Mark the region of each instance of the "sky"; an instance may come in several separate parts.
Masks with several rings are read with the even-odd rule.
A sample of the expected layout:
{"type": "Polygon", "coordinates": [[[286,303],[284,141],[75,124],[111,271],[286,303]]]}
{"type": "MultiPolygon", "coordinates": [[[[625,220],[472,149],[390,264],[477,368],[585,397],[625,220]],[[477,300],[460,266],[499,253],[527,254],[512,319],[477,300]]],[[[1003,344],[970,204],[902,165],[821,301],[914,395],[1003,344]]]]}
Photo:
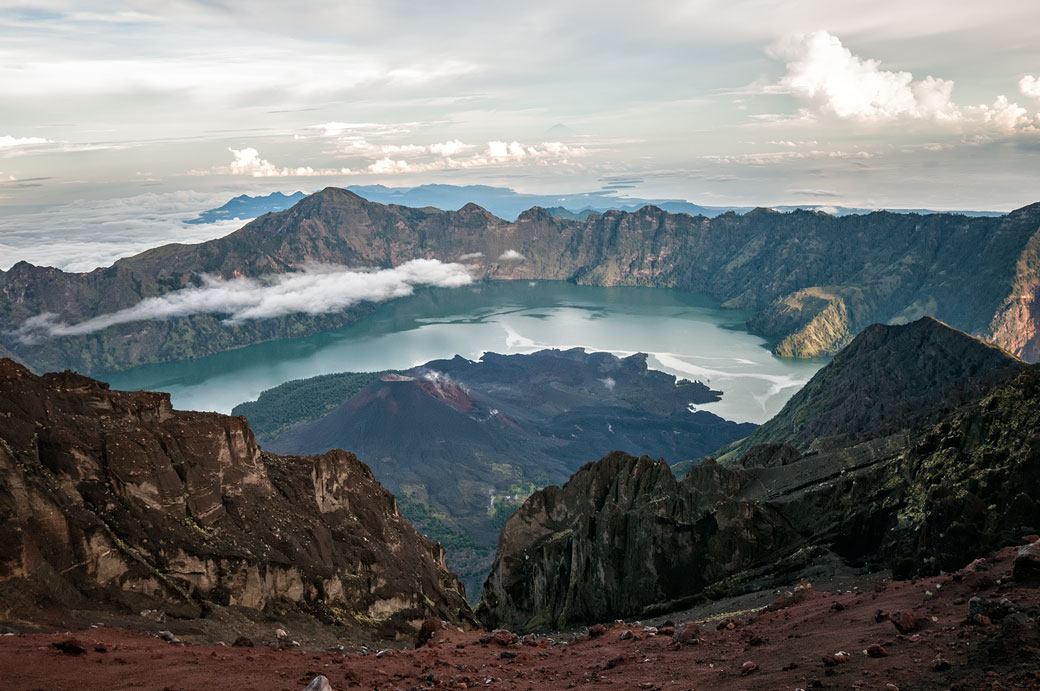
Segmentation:
{"type": "MultiPolygon", "coordinates": [[[[614,190],[620,195],[683,199],[706,205],[813,205],[1008,210],[1040,200],[1040,3],[1027,1],[783,0],[501,1],[306,0],[290,3],[262,0],[14,3],[0,0],[0,246],[23,248],[26,233],[70,257],[53,263],[89,265],[95,243],[115,235],[124,249],[155,241],[146,231],[151,217],[161,229],[241,193],[312,191],[331,185],[491,184],[541,194],[614,190]]],[[[179,227],[173,239],[188,241],[227,232],[225,227],[179,227]]]]}

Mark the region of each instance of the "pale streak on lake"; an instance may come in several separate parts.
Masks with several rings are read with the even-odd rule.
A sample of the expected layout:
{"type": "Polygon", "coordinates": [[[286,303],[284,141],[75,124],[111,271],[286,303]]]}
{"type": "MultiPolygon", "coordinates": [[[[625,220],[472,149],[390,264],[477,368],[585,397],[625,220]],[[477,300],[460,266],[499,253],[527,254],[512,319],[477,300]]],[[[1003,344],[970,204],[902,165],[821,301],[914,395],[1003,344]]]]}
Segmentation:
{"type": "Polygon", "coordinates": [[[624,355],[648,352],[650,367],[705,383],[723,392],[722,401],[697,407],[733,420],[761,423],[771,417],[826,362],[774,358],[763,339],[747,333],[744,324],[747,313],[722,309],[706,296],[665,289],[628,287],[598,288],[551,281],[497,281],[459,288],[423,289],[412,296],[381,305],[374,313],[349,326],[304,338],[268,342],[196,360],[150,365],[104,376],[114,388],[170,391],[176,408],[228,412],[238,403],[256,398],[260,392],[290,380],[343,371],[373,371],[405,368],[457,354],[475,360],[484,352],[524,353],[546,348],[581,347],[624,355]]]}

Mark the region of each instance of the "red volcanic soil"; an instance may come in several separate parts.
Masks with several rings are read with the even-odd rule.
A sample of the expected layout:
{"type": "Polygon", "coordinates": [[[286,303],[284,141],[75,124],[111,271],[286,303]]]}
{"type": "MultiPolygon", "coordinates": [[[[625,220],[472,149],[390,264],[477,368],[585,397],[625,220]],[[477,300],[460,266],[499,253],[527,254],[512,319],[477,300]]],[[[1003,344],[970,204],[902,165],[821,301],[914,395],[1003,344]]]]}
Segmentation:
{"type": "Polygon", "coordinates": [[[592,627],[587,634],[513,641],[514,635],[440,629],[429,646],[414,650],[372,654],[286,650],[169,643],[141,632],[101,627],[67,634],[31,634],[0,637],[0,686],[4,691],[121,689],[224,690],[302,690],[315,675],[326,675],[332,688],[401,689],[449,688],[564,689],[606,684],[628,689],[1040,689],[1040,664],[1036,620],[1040,607],[1039,584],[1016,583],[1009,578],[1015,549],[1007,549],[958,573],[914,581],[892,582],[863,578],[832,585],[829,593],[820,585],[796,594],[760,593],[712,606],[717,613],[692,611],[672,618],[678,631],[696,618],[700,631],[694,644],[678,643],[663,626],[655,634],[632,622],[592,627]],[[61,651],[52,645],[73,637],[86,652],[78,654],[61,651]],[[972,597],[992,614],[968,620],[972,597]],[[908,625],[916,618],[914,629],[900,632],[893,621],[908,625]],[[717,612],[721,604],[741,611],[717,612]]]}
{"type": "Polygon", "coordinates": [[[463,388],[449,378],[445,377],[433,381],[424,379],[419,386],[431,396],[441,400],[455,409],[462,412],[469,412],[473,407],[473,402],[463,388]]]}

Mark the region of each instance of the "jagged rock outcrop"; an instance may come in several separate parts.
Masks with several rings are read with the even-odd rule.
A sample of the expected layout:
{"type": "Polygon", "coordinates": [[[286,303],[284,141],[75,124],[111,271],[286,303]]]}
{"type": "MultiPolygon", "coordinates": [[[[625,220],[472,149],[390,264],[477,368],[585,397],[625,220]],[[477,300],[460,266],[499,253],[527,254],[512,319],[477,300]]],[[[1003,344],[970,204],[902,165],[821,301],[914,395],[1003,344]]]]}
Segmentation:
{"type": "Polygon", "coordinates": [[[768,553],[762,549],[767,545],[777,556],[799,538],[781,515],[770,506],[741,499],[745,492],[754,497],[749,474],[712,463],[694,468],[681,482],[675,480],[666,462],[615,452],[582,468],[561,488],[552,486],[534,494],[506,524],[478,612],[486,624],[524,630],[549,630],[582,623],[640,614],[648,605],[682,600],[696,594],[715,581],[756,565],[768,553]]]}
{"type": "Polygon", "coordinates": [[[796,425],[774,426],[771,442],[746,449],[738,464],[723,466],[712,460],[694,466],[681,481],[675,481],[665,464],[616,454],[582,469],[562,488],[550,487],[534,495],[507,523],[478,614],[487,625],[542,629],[661,611],[689,602],[691,598],[721,596],[788,583],[812,569],[885,568],[899,576],[955,570],[991,550],[1016,543],[1040,523],[1040,370],[930,319],[908,325],[869,328],[816,376],[807,395],[790,403],[801,414],[796,425]],[[824,444],[803,443],[811,430],[826,437],[824,444]]]}
{"type": "Polygon", "coordinates": [[[369,469],[350,453],[336,450],[319,456],[278,456],[260,451],[244,418],[172,410],[168,393],[110,391],[106,384],[69,372],[37,376],[7,358],[0,360],[0,589],[9,595],[0,606],[0,618],[33,618],[38,607],[135,613],[155,609],[180,618],[208,617],[225,608],[253,614],[294,612],[326,625],[341,625],[377,638],[412,637],[424,618],[435,617],[462,624],[472,620],[460,583],[446,568],[443,549],[418,534],[399,512],[394,497],[375,481],[369,469]]]}
{"type": "Polygon", "coordinates": [[[28,364],[39,369],[74,368],[87,373],[121,370],[142,363],[197,357],[260,341],[315,333],[348,323],[372,308],[364,303],[339,314],[301,315],[223,325],[220,315],[203,315],[114,326],[94,334],[63,337],[28,346],[12,334],[26,319],[48,311],[71,323],[136,304],[139,300],[195,284],[202,273],[228,278],[284,272],[314,262],[387,268],[418,257],[453,261],[467,255],[477,277],[491,279],[552,279],[599,285],[648,285],[708,293],[726,306],[753,311],[752,325],[785,355],[808,357],[833,353],[869,323],[906,322],[928,314],[998,343],[1029,359],[1038,359],[1035,299],[1040,203],[999,218],[886,213],[837,217],[803,210],[785,214],[761,208],[743,215],[729,213],[710,219],[645,207],[633,212],[610,211],[580,220],[561,219],[535,207],[510,224],[472,203],[455,212],[375,204],[345,190],[328,188],[281,212],[264,215],[227,237],[192,246],[169,244],[82,275],[21,263],[0,274],[0,342],[28,364]],[[521,253],[524,261],[500,261],[509,249],[521,253]]]}

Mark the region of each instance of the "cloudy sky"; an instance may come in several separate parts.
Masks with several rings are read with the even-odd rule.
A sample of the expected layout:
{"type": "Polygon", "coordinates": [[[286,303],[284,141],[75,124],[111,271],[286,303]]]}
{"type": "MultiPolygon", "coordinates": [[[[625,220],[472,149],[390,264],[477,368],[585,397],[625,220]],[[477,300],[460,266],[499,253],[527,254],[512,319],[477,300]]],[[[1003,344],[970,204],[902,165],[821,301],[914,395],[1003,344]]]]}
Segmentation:
{"type": "Polygon", "coordinates": [[[710,205],[828,204],[1005,210],[1040,200],[1040,3],[1021,0],[952,3],[947,0],[783,0],[501,1],[310,0],[132,1],[122,3],[0,0],[0,245],[19,231],[19,213],[46,214],[48,233],[91,215],[88,210],[175,206],[182,213],[241,192],[315,190],[331,184],[488,183],[538,193],[590,191],[610,187],[632,195],[677,198],[710,205]]]}

